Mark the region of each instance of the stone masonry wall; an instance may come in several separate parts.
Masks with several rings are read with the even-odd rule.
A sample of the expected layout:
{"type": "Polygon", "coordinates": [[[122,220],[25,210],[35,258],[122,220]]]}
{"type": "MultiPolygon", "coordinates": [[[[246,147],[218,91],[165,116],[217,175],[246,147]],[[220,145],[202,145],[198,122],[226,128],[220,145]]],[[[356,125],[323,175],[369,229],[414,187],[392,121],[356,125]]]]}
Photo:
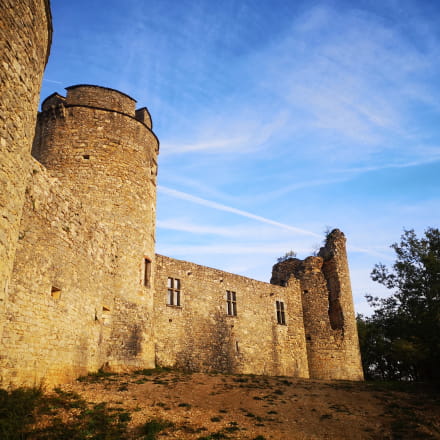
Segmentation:
{"type": "Polygon", "coordinates": [[[43,71],[49,54],[52,32],[51,17],[48,0],[1,0],[0,6],[0,173],[0,336],[2,331],[3,318],[8,283],[13,263],[24,198],[25,184],[28,167],[28,160],[35,128],[36,114],[43,71]]]}
{"type": "Polygon", "coordinates": [[[25,215],[21,224],[16,257],[6,310],[6,319],[3,335],[0,341],[0,386],[45,384],[53,385],[71,380],[90,371],[95,371],[102,367],[120,371],[132,368],[154,368],[154,353],[151,349],[151,311],[145,306],[128,300],[118,293],[115,286],[122,283],[117,274],[118,261],[115,257],[117,246],[112,231],[96,216],[84,209],[83,204],[58,179],[51,177],[45,168],[34,160],[23,207],[25,215]]]}
{"type": "Polygon", "coordinates": [[[287,287],[276,286],[199,265],[162,256],[156,255],[155,300],[155,317],[154,321],[157,365],[174,366],[197,371],[214,371],[307,377],[308,373],[299,283],[293,279],[287,287]],[[181,306],[168,305],[167,277],[180,280],[181,306]],[[227,316],[226,290],[236,292],[237,316],[227,316]],[[276,301],[283,301],[285,308],[286,325],[277,324],[276,301]]]}
{"type": "Polygon", "coordinates": [[[113,243],[97,219],[85,212],[81,205],[59,181],[50,177],[42,165],[33,160],[24,207],[25,215],[21,224],[16,257],[6,310],[6,321],[0,344],[2,354],[0,358],[1,386],[38,384],[42,381],[49,385],[64,382],[92,370],[96,370],[106,361],[112,335],[111,316],[114,310],[110,279],[114,264],[111,259],[113,243]],[[104,308],[111,309],[107,318],[104,308]]]}
{"type": "Polygon", "coordinates": [[[345,247],[345,236],[338,230],[334,230],[328,237],[325,245],[316,257],[309,257],[303,261],[296,259],[289,259],[274,266],[271,282],[280,284],[292,276],[300,281],[301,287],[308,360],[310,377],[317,379],[341,379],[362,380],[363,377],[352,298],[345,247]]]}

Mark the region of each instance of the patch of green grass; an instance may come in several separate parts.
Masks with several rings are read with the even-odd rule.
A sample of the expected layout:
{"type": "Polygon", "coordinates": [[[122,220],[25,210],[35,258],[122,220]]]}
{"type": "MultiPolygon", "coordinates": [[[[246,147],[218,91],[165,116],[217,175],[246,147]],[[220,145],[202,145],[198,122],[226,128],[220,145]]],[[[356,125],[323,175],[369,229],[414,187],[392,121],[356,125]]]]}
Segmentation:
{"type": "Polygon", "coordinates": [[[229,438],[227,434],[225,434],[223,430],[221,430],[214,433],[212,433],[206,436],[199,437],[197,440],[218,440],[227,439],[229,438]]]}
{"type": "Polygon", "coordinates": [[[143,435],[142,440],[156,440],[158,434],[165,430],[174,426],[172,422],[162,419],[151,419],[143,425],[140,429],[140,434],[143,435]]]}
{"type": "Polygon", "coordinates": [[[233,380],[234,382],[241,383],[246,383],[250,380],[248,378],[244,377],[234,377],[233,380]]]}
{"type": "Polygon", "coordinates": [[[35,421],[34,411],[36,407],[40,403],[43,396],[43,392],[41,387],[36,387],[32,388],[20,388],[10,391],[0,389],[0,438],[4,440],[12,440],[25,438],[24,434],[27,430],[28,426],[35,421]]]}
{"type": "Polygon", "coordinates": [[[127,425],[131,418],[129,413],[118,408],[107,408],[105,403],[92,405],[83,400],[78,394],[57,388],[51,393],[45,394],[39,386],[38,388],[22,388],[11,391],[0,390],[0,439],[5,440],[21,440],[29,438],[36,440],[120,440],[126,438],[127,425]],[[70,415],[67,420],[61,418],[66,410],[70,415]],[[38,421],[42,421],[37,428],[32,426],[38,421]]]}
{"type": "Polygon", "coordinates": [[[186,403],[182,402],[183,403],[179,403],[178,406],[179,407],[183,407],[189,409],[191,408],[191,404],[186,403]]]}
{"type": "Polygon", "coordinates": [[[94,372],[90,372],[85,376],[81,376],[77,378],[77,381],[82,382],[94,383],[99,381],[103,379],[107,379],[113,376],[117,375],[117,373],[108,372],[103,370],[104,369],[100,369],[94,372]]]}
{"type": "Polygon", "coordinates": [[[153,381],[154,384],[167,385],[170,383],[167,380],[155,379],[153,381]]]}
{"type": "Polygon", "coordinates": [[[149,381],[147,380],[149,379],[137,379],[139,380],[135,380],[134,383],[137,384],[143,384],[149,381]]]}

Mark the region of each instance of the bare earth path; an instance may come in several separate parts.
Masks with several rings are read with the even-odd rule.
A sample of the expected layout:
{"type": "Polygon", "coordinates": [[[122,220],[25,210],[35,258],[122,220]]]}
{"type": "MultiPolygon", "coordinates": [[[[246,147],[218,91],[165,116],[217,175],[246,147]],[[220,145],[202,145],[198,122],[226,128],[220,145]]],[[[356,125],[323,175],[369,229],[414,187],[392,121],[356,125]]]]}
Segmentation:
{"type": "Polygon", "coordinates": [[[64,391],[78,392],[86,401],[96,403],[105,402],[109,408],[120,408],[130,412],[132,419],[130,423],[134,438],[143,438],[136,436],[136,428],[153,419],[163,419],[174,423],[157,435],[157,439],[248,439],[252,440],[337,439],[440,439],[440,400],[438,395],[428,388],[412,387],[404,392],[389,389],[383,385],[339,381],[329,382],[277,377],[193,373],[189,374],[176,371],[146,370],[132,374],[87,376],[80,381],[62,387],[64,391]]]}

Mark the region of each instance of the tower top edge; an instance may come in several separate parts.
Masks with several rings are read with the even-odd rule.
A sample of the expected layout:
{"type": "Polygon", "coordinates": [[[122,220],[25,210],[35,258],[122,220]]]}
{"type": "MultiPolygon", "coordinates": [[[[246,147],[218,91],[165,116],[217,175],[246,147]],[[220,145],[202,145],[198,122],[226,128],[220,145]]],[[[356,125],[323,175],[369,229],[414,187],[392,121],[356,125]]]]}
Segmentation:
{"type": "Polygon", "coordinates": [[[90,84],[76,84],[78,85],[74,85],[66,87],[65,86],[65,90],[69,91],[74,89],[81,88],[92,88],[114,92],[119,94],[127,98],[128,98],[135,103],[138,101],[127,94],[116,89],[111,88],[103,86],[96,85],[90,84]]]}

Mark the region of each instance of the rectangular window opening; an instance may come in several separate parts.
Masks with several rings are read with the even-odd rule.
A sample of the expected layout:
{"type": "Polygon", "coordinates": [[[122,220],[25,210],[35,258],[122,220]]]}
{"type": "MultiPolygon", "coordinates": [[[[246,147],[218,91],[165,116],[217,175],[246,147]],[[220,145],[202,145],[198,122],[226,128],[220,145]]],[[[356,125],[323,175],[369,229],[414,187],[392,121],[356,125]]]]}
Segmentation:
{"type": "Polygon", "coordinates": [[[145,258],[144,261],[144,286],[149,288],[150,286],[151,288],[151,262],[149,259],[145,258]]]}
{"type": "Polygon", "coordinates": [[[227,290],[226,293],[227,311],[227,315],[232,316],[237,316],[236,294],[236,292],[231,291],[227,290]]]}
{"type": "Polygon", "coordinates": [[[85,154],[81,157],[83,157],[83,159],[88,160],[90,159],[90,155],[89,154],[85,154]]]}
{"type": "Polygon", "coordinates": [[[180,280],[175,278],[168,277],[167,282],[167,304],[169,305],[176,306],[180,306],[181,304],[181,287],[180,280]]]}
{"type": "Polygon", "coordinates": [[[280,301],[276,301],[276,309],[277,319],[277,323],[281,325],[286,325],[285,317],[284,302],[280,301]]]}
{"type": "Polygon", "coordinates": [[[61,289],[57,287],[53,286],[51,288],[51,295],[55,300],[59,300],[61,296],[61,289]]]}

